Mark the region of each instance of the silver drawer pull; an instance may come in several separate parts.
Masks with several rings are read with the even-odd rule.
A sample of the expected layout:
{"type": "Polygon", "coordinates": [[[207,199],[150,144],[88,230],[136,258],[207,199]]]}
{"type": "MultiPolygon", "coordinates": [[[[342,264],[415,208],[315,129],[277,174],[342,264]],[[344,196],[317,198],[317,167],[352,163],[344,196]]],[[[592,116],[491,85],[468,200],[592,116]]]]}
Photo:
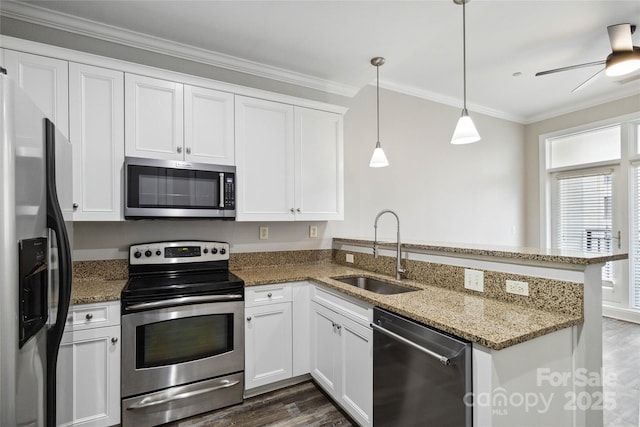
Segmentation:
{"type": "Polygon", "coordinates": [[[243,298],[243,296],[238,294],[231,294],[229,295],[216,295],[200,296],[184,297],[152,302],[135,304],[125,307],[125,311],[138,309],[151,308],[171,307],[175,305],[182,304],[195,303],[216,302],[238,300],[243,298]]]}
{"type": "Polygon", "coordinates": [[[437,359],[444,365],[450,365],[451,361],[449,357],[444,356],[432,351],[409,340],[395,333],[377,325],[371,322],[370,326],[376,331],[378,331],[394,339],[412,347],[417,350],[437,359]]]}
{"type": "Polygon", "coordinates": [[[111,339],[111,343],[114,344],[116,344],[118,342],[118,338],[116,337],[112,337],[111,339]]]}
{"type": "Polygon", "coordinates": [[[250,317],[246,317],[248,318],[245,320],[250,321],[252,320],[252,317],[248,316],[250,317]]]}
{"type": "Polygon", "coordinates": [[[139,402],[135,403],[127,408],[127,410],[134,410],[162,404],[171,402],[172,401],[179,400],[222,389],[232,387],[240,383],[236,381],[231,382],[227,380],[223,380],[221,385],[199,390],[177,394],[173,396],[168,397],[164,399],[157,400],[153,400],[148,397],[143,399],[139,402]]]}
{"type": "Polygon", "coordinates": [[[87,313],[85,317],[87,321],[88,321],[92,320],[93,316],[93,314],[91,313],[87,313]]]}
{"type": "Polygon", "coordinates": [[[270,291],[267,295],[268,298],[271,298],[272,297],[272,293],[270,291]]]}

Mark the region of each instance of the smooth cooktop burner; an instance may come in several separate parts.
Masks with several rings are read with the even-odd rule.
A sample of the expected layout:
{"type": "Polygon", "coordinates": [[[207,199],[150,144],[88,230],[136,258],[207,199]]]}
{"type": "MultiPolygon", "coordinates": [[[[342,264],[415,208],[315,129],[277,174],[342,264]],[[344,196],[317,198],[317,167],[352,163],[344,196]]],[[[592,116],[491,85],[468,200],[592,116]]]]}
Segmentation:
{"type": "Polygon", "coordinates": [[[213,271],[192,273],[183,272],[171,274],[151,274],[135,277],[131,277],[122,292],[122,300],[133,298],[151,301],[174,296],[219,294],[242,289],[244,284],[242,280],[229,271],[213,271]]]}

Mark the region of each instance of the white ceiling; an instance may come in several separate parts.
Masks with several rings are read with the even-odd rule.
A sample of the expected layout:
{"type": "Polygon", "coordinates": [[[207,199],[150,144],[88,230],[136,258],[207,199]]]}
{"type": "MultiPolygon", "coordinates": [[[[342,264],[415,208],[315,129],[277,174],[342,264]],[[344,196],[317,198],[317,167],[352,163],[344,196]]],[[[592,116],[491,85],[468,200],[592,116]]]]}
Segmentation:
{"type": "MultiPolygon", "coordinates": [[[[388,61],[380,70],[381,86],[461,107],[462,103],[462,8],[449,0],[415,1],[198,1],[182,0],[151,1],[127,0],[22,1],[18,3],[2,0],[1,12],[6,15],[147,47],[167,51],[240,70],[352,96],[361,88],[375,80],[375,69],[368,61],[375,56],[384,56],[388,61]],[[41,8],[61,13],[51,14],[41,8]]],[[[467,58],[468,104],[470,110],[527,123],[640,92],[640,72],[635,73],[631,82],[624,84],[604,75],[575,94],[571,90],[599,70],[598,66],[538,77],[533,76],[538,71],[605,59],[611,51],[606,26],[619,23],[638,24],[639,29],[633,37],[634,45],[640,45],[640,1],[522,1],[474,0],[467,4],[467,58]]]]}

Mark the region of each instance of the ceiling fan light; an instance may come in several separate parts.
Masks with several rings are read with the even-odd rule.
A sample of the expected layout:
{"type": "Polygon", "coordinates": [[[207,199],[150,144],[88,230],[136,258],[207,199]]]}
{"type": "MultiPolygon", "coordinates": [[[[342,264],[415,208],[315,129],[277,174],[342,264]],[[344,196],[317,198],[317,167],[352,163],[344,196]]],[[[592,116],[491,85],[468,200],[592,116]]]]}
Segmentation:
{"type": "Polygon", "coordinates": [[[640,69],[640,48],[634,45],[633,51],[620,51],[611,53],[607,58],[605,75],[614,77],[628,74],[640,69]]]}
{"type": "Polygon", "coordinates": [[[473,143],[482,140],[476,128],[472,119],[465,110],[459,119],[455,129],[451,140],[451,144],[458,145],[473,143]]]}
{"type": "Polygon", "coordinates": [[[376,168],[389,166],[388,160],[382,148],[379,141],[378,141],[374,150],[372,156],[370,160],[369,167],[376,168]]]}

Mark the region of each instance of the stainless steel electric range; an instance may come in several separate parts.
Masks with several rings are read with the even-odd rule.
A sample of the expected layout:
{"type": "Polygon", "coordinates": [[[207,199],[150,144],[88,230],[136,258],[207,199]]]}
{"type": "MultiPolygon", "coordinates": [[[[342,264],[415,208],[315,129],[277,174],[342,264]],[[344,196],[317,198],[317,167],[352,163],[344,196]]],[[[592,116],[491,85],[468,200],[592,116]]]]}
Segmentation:
{"type": "Polygon", "coordinates": [[[129,252],[129,279],[121,294],[122,316],[122,348],[121,371],[122,426],[154,426],[242,402],[244,383],[244,282],[228,270],[229,244],[215,241],[174,241],[131,245],[129,252]]]}

